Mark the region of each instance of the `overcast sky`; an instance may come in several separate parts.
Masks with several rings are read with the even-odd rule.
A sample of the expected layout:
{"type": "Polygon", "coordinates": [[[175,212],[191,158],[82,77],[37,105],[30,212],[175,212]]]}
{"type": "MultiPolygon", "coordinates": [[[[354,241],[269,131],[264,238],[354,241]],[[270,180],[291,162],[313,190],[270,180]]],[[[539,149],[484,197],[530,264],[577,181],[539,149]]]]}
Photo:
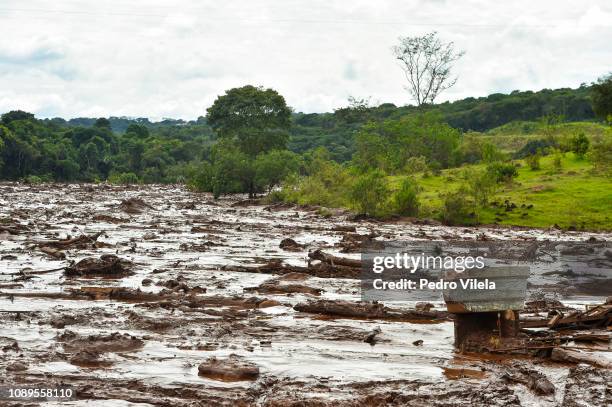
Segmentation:
{"type": "Polygon", "coordinates": [[[0,5],[0,112],[16,109],[28,110],[39,117],[118,116],[197,118],[226,89],[247,84],[260,85],[278,90],[296,111],[323,112],[346,105],[347,96],[370,97],[374,103],[391,102],[401,106],[411,102],[403,86],[404,77],[390,50],[400,36],[421,34],[434,30],[467,53],[455,68],[460,81],[440,97],[441,101],[515,90],[572,87],[591,82],[612,69],[612,2],[608,0],[577,1],[545,0],[512,1],[392,0],[244,0],[121,1],[117,0],[1,0],[0,5]]]}

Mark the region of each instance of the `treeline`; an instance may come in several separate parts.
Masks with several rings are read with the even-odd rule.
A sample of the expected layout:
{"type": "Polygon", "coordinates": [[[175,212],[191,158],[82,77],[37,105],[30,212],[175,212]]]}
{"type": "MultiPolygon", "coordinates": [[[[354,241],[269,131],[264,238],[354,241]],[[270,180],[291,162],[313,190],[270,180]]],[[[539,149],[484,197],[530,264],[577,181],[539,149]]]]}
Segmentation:
{"type": "Polygon", "coordinates": [[[3,114],[0,121],[0,179],[26,179],[56,181],[97,181],[158,183],[193,182],[201,189],[214,191],[218,194],[244,191],[252,193],[273,188],[286,173],[298,169],[302,175],[312,172],[311,164],[323,155],[338,163],[349,162],[361,168],[374,167],[389,173],[397,173],[405,167],[408,159],[418,157],[428,160],[429,169],[443,168],[479,161],[484,154],[492,154],[490,144],[464,137],[463,132],[470,130],[485,130],[516,120],[532,120],[547,116],[575,120],[590,120],[595,117],[591,102],[591,91],[599,84],[572,89],[544,90],[537,92],[513,92],[508,95],[498,94],[417,108],[413,106],[396,107],[392,104],[372,106],[365,100],[351,99],[349,105],[330,113],[314,114],[294,113],[276,92],[248,86],[231,90],[217,100],[204,116],[192,121],[166,119],[156,123],[144,118],[129,119],[124,117],[61,119],[37,119],[30,112],[14,111],[3,114]],[[279,168],[278,162],[288,162],[287,167],[279,168]]]}
{"type": "Polygon", "coordinates": [[[81,181],[92,182],[99,181],[160,183],[185,182],[190,167],[207,158],[213,141],[211,127],[204,125],[178,126],[150,128],[142,124],[130,123],[123,134],[112,132],[110,121],[104,118],[97,119],[91,127],[68,126],[55,120],[37,120],[32,114],[21,111],[13,111],[0,116],[0,178],[6,180],[28,179],[32,181],[81,181]]]}

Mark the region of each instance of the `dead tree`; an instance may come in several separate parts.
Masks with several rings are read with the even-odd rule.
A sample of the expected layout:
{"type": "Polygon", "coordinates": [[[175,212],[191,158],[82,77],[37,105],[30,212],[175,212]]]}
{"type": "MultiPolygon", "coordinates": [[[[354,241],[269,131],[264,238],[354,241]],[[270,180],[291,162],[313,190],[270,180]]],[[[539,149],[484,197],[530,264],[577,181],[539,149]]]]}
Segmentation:
{"type": "Polygon", "coordinates": [[[400,63],[409,85],[405,87],[415,100],[418,106],[433,103],[435,98],[443,91],[453,86],[458,79],[450,74],[453,63],[464,55],[463,51],[455,52],[453,42],[445,43],[438,38],[436,31],[423,36],[407,37],[400,37],[400,44],[393,47],[393,54],[400,63]]]}

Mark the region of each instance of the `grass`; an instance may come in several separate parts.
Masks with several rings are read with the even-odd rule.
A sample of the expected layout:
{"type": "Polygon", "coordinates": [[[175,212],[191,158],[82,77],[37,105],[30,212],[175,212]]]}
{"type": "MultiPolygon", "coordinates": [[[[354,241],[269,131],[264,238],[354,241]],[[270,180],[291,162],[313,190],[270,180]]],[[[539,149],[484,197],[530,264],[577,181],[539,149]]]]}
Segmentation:
{"type": "MultiPolygon", "coordinates": [[[[521,166],[518,170],[518,176],[512,183],[503,185],[488,202],[502,204],[506,201],[516,204],[516,208],[511,211],[490,204],[477,210],[478,219],[480,223],[546,228],[555,225],[564,228],[575,228],[581,230],[612,230],[612,179],[603,175],[592,174],[592,165],[587,160],[580,160],[568,152],[562,159],[562,167],[560,171],[555,171],[552,155],[541,158],[541,169],[533,171],[520,159],[521,166]]],[[[439,176],[430,176],[418,175],[417,180],[422,189],[420,196],[422,208],[422,216],[440,218],[442,203],[440,194],[459,189],[462,184],[460,167],[443,171],[439,176]]],[[[396,189],[404,176],[391,176],[389,180],[390,188],[396,189]]],[[[475,169],[484,165],[474,165],[475,169]]]]}
{"type": "Polygon", "coordinates": [[[609,127],[599,123],[591,122],[569,122],[552,125],[547,126],[537,122],[527,122],[518,121],[508,123],[483,133],[471,132],[471,134],[476,135],[483,141],[487,141],[495,145],[502,151],[508,153],[512,153],[518,151],[529,141],[539,139],[545,139],[551,136],[559,140],[582,132],[593,141],[593,139],[604,135],[609,131],[609,127]]]}

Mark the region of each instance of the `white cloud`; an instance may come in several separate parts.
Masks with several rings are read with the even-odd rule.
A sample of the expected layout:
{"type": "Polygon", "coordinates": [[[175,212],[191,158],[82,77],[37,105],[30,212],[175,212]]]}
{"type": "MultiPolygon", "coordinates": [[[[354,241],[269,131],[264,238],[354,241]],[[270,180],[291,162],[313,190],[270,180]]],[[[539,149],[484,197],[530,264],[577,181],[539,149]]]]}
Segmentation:
{"type": "Polygon", "coordinates": [[[590,82],[611,69],[612,8],[606,0],[585,2],[533,1],[521,0],[512,2],[421,0],[390,0],[373,2],[362,0],[313,0],[259,1],[236,0],[229,2],[186,0],[169,3],[159,0],[125,2],[82,0],[4,0],[0,6],[0,112],[20,108],[45,116],[100,116],[115,115],[194,118],[205,113],[205,108],[229,87],[252,84],[276,88],[296,111],[329,111],[345,104],[348,95],[401,105],[411,102],[403,87],[403,74],[389,52],[399,36],[437,30],[443,38],[468,52],[455,68],[460,82],[440,97],[440,101],[514,90],[577,86],[582,82],[590,82]]]}

